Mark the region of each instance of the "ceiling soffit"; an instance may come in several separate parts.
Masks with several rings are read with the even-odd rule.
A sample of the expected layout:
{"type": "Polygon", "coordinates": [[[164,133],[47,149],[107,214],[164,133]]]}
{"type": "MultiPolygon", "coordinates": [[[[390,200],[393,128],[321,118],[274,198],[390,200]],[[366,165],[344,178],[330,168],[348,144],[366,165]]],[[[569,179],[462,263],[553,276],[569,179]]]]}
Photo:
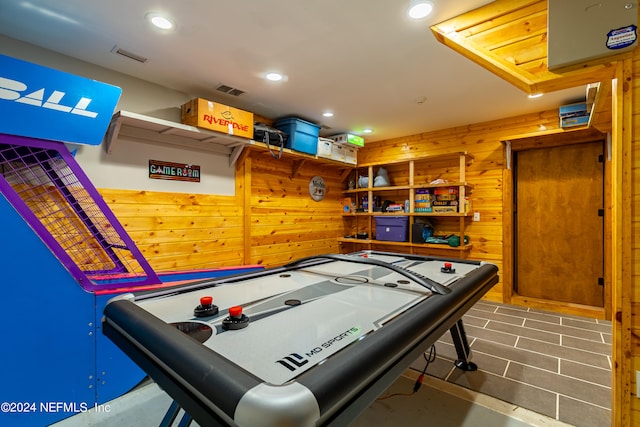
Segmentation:
{"type": "Polygon", "coordinates": [[[547,0],[497,0],[489,4],[433,26],[431,29],[437,40],[527,93],[543,93],[576,87],[590,83],[610,80],[614,77],[616,61],[631,56],[630,52],[596,60],[554,72],[547,70],[547,0]]]}

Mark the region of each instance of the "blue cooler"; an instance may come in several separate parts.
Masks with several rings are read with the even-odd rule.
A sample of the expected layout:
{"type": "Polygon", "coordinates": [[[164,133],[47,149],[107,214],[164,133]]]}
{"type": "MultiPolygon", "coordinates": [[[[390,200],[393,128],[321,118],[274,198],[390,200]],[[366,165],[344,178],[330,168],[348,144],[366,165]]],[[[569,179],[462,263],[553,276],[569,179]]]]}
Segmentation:
{"type": "Polygon", "coordinates": [[[275,128],[284,132],[289,135],[285,145],[286,148],[309,154],[316,155],[319,135],[320,126],[294,117],[289,117],[276,120],[274,124],[275,128]]]}

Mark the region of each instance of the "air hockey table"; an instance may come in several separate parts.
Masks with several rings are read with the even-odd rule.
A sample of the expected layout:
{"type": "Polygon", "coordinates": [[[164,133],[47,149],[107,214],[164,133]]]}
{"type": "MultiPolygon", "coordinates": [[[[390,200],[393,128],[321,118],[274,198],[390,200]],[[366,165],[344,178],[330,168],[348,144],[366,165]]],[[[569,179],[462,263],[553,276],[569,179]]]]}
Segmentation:
{"type": "Polygon", "coordinates": [[[301,259],[285,266],[148,293],[122,295],[108,302],[104,310],[103,332],[115,343],[173,398],[174,402],[165,419],[174,418],[180,408],[202,426],[226,425],[247,427],[345,425],[354,419],[396,380],[413,362],[449,329],[458,355],[456,367],[468,370],[475,370],[461,318],[498,280],[498,268],[490,263],[371,251],[363,251],[346,255],[332,254],[301,259]]]}

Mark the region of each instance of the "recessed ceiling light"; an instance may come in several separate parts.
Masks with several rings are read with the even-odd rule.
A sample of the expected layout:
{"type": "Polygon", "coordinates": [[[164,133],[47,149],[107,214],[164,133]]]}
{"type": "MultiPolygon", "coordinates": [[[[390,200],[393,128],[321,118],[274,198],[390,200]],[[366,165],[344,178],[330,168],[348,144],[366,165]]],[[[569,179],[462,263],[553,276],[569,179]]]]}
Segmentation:
{"type": "Polygon", "coordinates": [[[154,27],[159,28],[162,30],[169,30],[173,28],[173,21],[165,16],[158,13],[153,12],[147,14],[147,19],[152,23],[154,27]]]}
{"type": "Polygon", "coordinates": [[[369,128],[365,128],[367,129],[363,129],[362,132],[363,133],[368,134],[373,133],[373,129],[369,128]]]}
{"type": "Polygon", "coordinates": [[[274,72],[270,72],[265,74],[265,78],[268,80],[276,82],[278,81],[282,81],[284,78],[284,76],[282,74],[274,72]]]}
{"type": "Polygon", "coordinates": [[[325,117],[333,117],[334,115],[334,113],[327,111],[328,112],[324,112],[323,115],[325,117]]]}
{"type": "Polygon", "coordinates": [[[528,97],[529,99],[533,99],[538,98],[543,96],[543,93],[532,93],[534,94],[529,94],[528,97]]]}
{"type": "Polygon", "coordinates": [[[429,15],[433,10],[433,3],[429,1],[412,0],[409,7],[408,12],[408,16],[413,19],[421,19],[429,15]]]}
{"type": "Polygon", "coordinates": [[[149,21],[156,27],[160,29],[166,30],[173,29],[174,25],[173,21],[167,17],[157,13],[150,13],[146,15],[146,16],[149,21]]]}

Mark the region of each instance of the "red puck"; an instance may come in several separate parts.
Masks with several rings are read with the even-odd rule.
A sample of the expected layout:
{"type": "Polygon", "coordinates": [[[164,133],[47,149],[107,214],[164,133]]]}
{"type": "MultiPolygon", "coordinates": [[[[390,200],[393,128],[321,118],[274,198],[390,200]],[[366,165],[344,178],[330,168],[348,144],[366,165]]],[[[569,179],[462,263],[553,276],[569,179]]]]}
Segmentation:
{"type": "Polygon", "coordinates": [[[447,269],[451,269],[452,265],[453,264],[449,262],[445,262],[444,265],[445,268],[447,269]]]}
{"type": "Polygon", "coordinates": [[[213,297],[211,296],[204,296],[200,298],[200,304],[203,306],[210,306],[213,302],[213,297]]]}
{"type": "Polygon", "coordinates": [[[242,314],[242,307],[240,306],[233,306],[229,308],[229,313],[231,317],[240,317],[242,314]]]}

